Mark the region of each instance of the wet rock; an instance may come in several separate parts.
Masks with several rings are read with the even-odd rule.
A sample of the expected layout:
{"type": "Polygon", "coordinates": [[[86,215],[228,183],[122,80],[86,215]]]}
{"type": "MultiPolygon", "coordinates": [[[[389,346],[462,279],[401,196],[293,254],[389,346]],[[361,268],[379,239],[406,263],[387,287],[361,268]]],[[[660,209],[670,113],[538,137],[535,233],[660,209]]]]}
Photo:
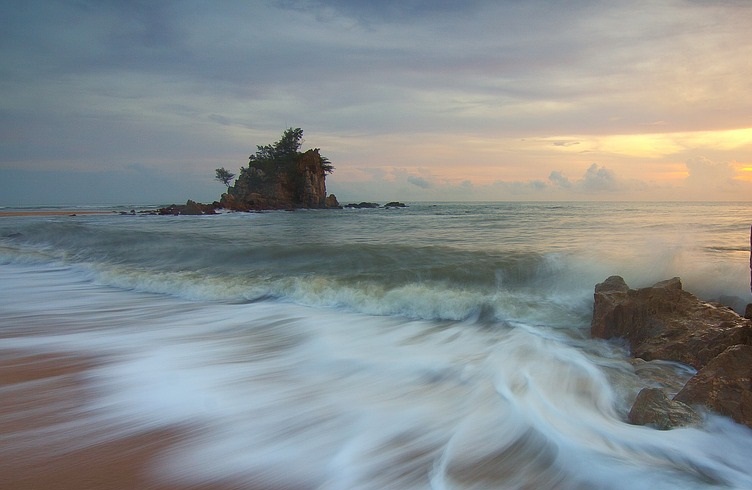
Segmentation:
{"type": "Polygon", "coordinates": [[[703,301],[683,290],[679,278],[660,282],[651,287],[634,290],[629,288],[620,276],[613,276],[595,287],[591,335],[600,338],[623,338],[629,342],[633,356],[647,360],[663,360],[676,361],[695,367],[698,371],[671,400],[662,392],[649,389],[641,391],[630,413],[630,420],[636,423],[646,423],[662,428],[670,428],[694,419],[681,404],[704,407],[752,428],[752,321],[719,304],[703,301]]]}
{"type": "Polygon", "coordinates": [[[341,209],[342,207],[334,194],[330,194],[330,195],[326,197],[325,203],[325,207],[327,208],[334,209],[341,209]]]}
{"type": "Polygon", "coordinates": [[[649,425],[661,430],[665,430],[690,425],[698,425],[702,419],[689,405],[676,400],[672,400],[661,390],[657,388],[646,388],[640,391],[630,411],[628,418],[630,423],[637,425],[649,425]]]}
{"type": "Polygon", "coordinates": [[[692,378],[687,383],[674,399],[677,401],[692,405],[696,404],[704,406],[722,415],[729,416],[737,422],[752,427],[752,346],[746,345],[736,345],[728,348],[712,360],[692,378]]]}
{"type": "Polygon", "coordinates": [[[618,306],[626,301],[627,294],[630,289],[622,277],[618,276],[611,276],[601,283],[595,285],[593,316],[591,322],[591,336],[597,338],[609,338],[623,336],[622,327],[622,321],[614,319],[615,311],[618,306]]]}
{"type": "Polygon", "coordinates": [[[640,387],[651,387],[660,388],[669,398],[673,398],[685,385],[688,380],[697,373],[697,370],[685,364],[672,361],[656,360],[648,361],[638,358],[633,358],[628,361],[634,369],[634,374],[640,379],[635,386],[640,387]]]}
{"type": "Polygon", "coordinates": [[[188,200],[185,205],[178,205],[172,204],[157,210],[156,214],[163,215],[193,215],[216,214],[216,208],[215,204],[204,204],[189,200],[188,200]]]}
{"type": "Polygon", "coordinates": [[[593,315],[591,326],[591,335],[599,339],[622,338],[629,342],[633,356],[649,360],[658,359],[678,361],[700,369],[716,356],[732,345],[741,344],[752,344],[752,322],[740,316],[729,308],[716,303],[702,301],[683,289],[679,277],[660,282],[651,287],[639,289],[630,289],[620,276],[613,276],[595,287],[593,315]]]}
{"type": "Polygon", "coordinates": [[[194,201],[188,200],[186,204],[179,213],[185,215],[202,215],[203,213],[201,206],[194,201]]]}
{"type": "Polygon", "coordinates": [[[381,206],[377,203],[369,202],[361,202],[359,203],[350,203],[345,206],[346,208],[365,209],[378,208],[381,206]]]}

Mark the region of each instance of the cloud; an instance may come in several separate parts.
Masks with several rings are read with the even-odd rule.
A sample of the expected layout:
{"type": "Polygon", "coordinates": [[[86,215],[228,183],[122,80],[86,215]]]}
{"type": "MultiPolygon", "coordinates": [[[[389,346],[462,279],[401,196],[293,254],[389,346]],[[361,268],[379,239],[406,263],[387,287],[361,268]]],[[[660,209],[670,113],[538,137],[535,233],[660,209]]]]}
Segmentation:
{"type": "Polygon", "coordinates": [[[618,178],[613,171],[603,166],[593,163],[585,172],[583,177],[573,182],[561,171],[552,171],[549,175],[548,180],[556,187],[563,189],[572,190],[583,193],[597,193],[612,192],[622,190],[627,190],[628,187],[634,188],[641,187],[638,185],[630,185],[618,178]]]}
{"type": "MultiPolygon", "coordinates": [[[[402,166],[403,172],[388,179],[399,199],[440,197],[442,192],[500,200],[512,195],[538,197],[592,195],[633,190],[640,183],[621,176],[652,179],[636,172],[681,179],[675,167],[691,149],[718,161],[752,162],[748,132],[719,140],[706,137],[682,140],[660,136],[748,128],[752,99],[747,96],[752,72],[746,51],[727,46],[748,46],[752,39],[748,21],[752,8],[743,1],[706,2],[679,0],[634,4],[575,0],[563,5],[542,0],[469,0],[282,0],[218,3],[130,0],[8,0],[0,41],[0,169],[115,172],[134,160],[153,170],[207,182],[206,193],[213,192],[211,174],[217,166],[242,166],[257,144],[272,142],[286,126],[303,127],[309,139],[337,164],[331,183],[368,181],[370,169],[402,166]],[[589,168],[580,179],[566,177],[594,160],[606,164],[589,168]],[[541,161],[557,161],[555,172],[541,169],[541,161]],[[475,184],[471,189],[457,186],[465,178],[475,184]],[[644,130],[667,132],[647,139],[644,130]],[[501,176],[507,181],[495,186],[486,184],[501,176]],[[593,155],[581,161],[582,149],[593,155]]],[[[719,184],[730,178],[722,165],[688,162],[688,186],[699,188],[710,179],[719,184]]]]}
{"type": "Polygon", "coordinates": [[[690,159],[685,162],[690,178],[717,180],[725,180],[732,179],[735,173],[733,168],[729,163],[721,162],[714,162],[705,157],[696,157],[690,159]]]}
{"type": "Polygon", "coordinates": [[[424,189],[428,189],[432,187],[431,182],[421,177],[411,175],[407,177],[407,182],[408,182],[420,188],[424,189]]]}
{"type": "Polygon", "coordinates": [[[433,176],[425,177],[408,173],[409,169],[393,168],[382,174],[372,173],[370,181],[347,182],[333,181],[326,186],[345,202],[369,200],[377,202],[390,200],[409,201],[487,201],[510,200],[541,200],[562,198],[551,185],[542,180],[534,179],[527,181],[497,181],[486,184],[479,184],[467,179],[456,181],[442,180],[433,176]]]}
{"type": "Polygon", "coordinates": [[[689,159],[685,163],[687,170],[689,174],[685,181],[687,186],[704,188],[715,187],[721,187],[733,184],[733,180],[736,174],[735,170],[731,164],[723,162],[714,162],[705,157],[700,156],[689,159]]]}
{"type": "Polygon", "coordinates": [[[604,166],[599,167],[597,164],[593,163],[587,170],[584,177],[579,183],[580,187],[585,191],[596,192],[614,191],[619,189],[621,186],[616,177],[613,171],[608,169],[604,166]]]}
{"type": "Polygon", "coordinates": [[[416,20],[437,15],[457,16],[476,9],[488,0],[470,0],[461,2],[426,0],[278,0],[276,4],[281,8],[314,13],[320,20],[331,20],[334,16],[339,15],[354,19],[365,25],[388,22],[408,23],[416,20]]]}
{"type": "Polygon", "coordinates": [[[581,143],[579,141],[567,140],[558,140],[551,143],[555,146],[562,147],[568,147],[578,145],[581,143]]]}
{"type": "Polygon", "coordinates": [[[571,188],[572,184],[566,176],[560,171],[552,171],[549,176],[548,180],[556,186],[567,189],[571,188]]]}

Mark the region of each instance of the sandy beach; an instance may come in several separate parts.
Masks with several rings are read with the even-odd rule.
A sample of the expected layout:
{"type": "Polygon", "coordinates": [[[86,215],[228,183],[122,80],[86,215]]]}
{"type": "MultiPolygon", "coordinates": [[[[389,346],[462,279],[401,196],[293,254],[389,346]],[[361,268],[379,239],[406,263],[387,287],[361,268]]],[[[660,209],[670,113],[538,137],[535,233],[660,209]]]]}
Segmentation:
{"type": "Polygon", "coordinates": [[[69,210],[0,210],[0,217],[22,217],[45,216],[72,216],[83,215],[106,214],[111,214],[116,211],[105,211],[99,210],[95,211],[69,210]]]}
{"type": "Polygon", "coordinates": [[[163,451],[185,439],[184,430],[153,430],[118,438],[103,436],[101,429],[76,422],[89,395],[82,380],[98,360],[62,354],[47,353],[41,354],[5,350],[0,352],[0,419],[0,488],[19,490],[45,489],[74,490],[126,490],[139,489],[162,490],[194,489],[211,490],[242,488],[230,481],[196,485],[176,484],[158,479],[156,463],[163,451]]]}

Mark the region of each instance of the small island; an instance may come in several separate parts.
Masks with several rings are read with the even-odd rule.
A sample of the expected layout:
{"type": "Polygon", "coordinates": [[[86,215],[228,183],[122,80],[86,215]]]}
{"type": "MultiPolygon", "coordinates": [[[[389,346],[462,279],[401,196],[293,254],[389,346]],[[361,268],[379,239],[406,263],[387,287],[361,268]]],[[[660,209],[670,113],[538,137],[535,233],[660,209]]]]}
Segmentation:
{"type": "Polygon", "coordinates": [[[284,131],[280,140],[270,145],[258,146],[256,153],[250,156],[248,166],[240,169],[240,173],[232,186],[228,184],[234,175],[221,168],[216,170],[218,179],[228,186],[227,192],[222,195],[218,205],[225,209],[239,211],[277,210],[341,208],[335,196],[326,194],[326,175],[332,173],[334,168],[328,158],[321,155],[318,148],[300,152],[302,142],[303,132],[301,128],[290,128],[284,131]]]}
{"type": "MultiPolygon", "coordinates": [[[[189,200],[183,205],[172,204],[155,210],[142,211],[138,214],[181,215],[197,215],[216,214],[217,209],[248,212],[270,210],[318,209],[343,209],[334,194],[326,195],[326,175],[331,174],[334,168],[329,159],[321,155],[318,147],[301,153],[303,133],[302,128],[287,128],[278,142],[267,145],[258,145],[256,153],[250,156],[248,166],[240,168],[240,173],[233,183],[235,174],[222,167],[215,169],[215,179],[227,187],[227,191],[223,193],[219,201],[207,204],[189,200]]],[[[369,202],[347,204],[346,208],[368,209],[381,208],[381,204],[369,202]]],[[[383,205],[384,209],[407,207],[403,202],[393,201],[383,205]]]]}

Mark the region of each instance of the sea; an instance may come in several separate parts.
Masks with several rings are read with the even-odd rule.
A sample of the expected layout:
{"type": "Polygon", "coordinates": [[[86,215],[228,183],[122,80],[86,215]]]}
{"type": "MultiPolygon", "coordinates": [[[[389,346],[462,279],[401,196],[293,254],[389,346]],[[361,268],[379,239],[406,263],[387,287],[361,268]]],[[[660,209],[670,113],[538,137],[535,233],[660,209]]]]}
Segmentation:
{"type": "Polygon", "coordinates": [[[183,435],[147,463],[153,481],[191,487],[232,480],[235,489],[687,489],[752,488],[752,430],[721,416],[705,412],[700,426],[664,430],[628,424],[627,416],[636,394],[644,387],[659,387],[674,394],[694,372],[687,366],[666,361],[634,362],[624,341],[594,339],[589,335],[595,284],[620,274],[633,289],[677,276],[688,291],[705,300],[720,301],[742,312],[750,297],[750,231],[752,203],[640,202],[496,202],[492,203],[407,203],[406,208],[278,211],[197,216],[156,216],[109,207],[99,214],[5,216],[0,219],[0,355],[23,353],[96,359],[77,380],[88,395],[79,404],[65,406],[66,421],[0,433],[0,457],[11,457],[18,447],[44,447],[60,458],[85,446],[176,428],[183,435]]]}

